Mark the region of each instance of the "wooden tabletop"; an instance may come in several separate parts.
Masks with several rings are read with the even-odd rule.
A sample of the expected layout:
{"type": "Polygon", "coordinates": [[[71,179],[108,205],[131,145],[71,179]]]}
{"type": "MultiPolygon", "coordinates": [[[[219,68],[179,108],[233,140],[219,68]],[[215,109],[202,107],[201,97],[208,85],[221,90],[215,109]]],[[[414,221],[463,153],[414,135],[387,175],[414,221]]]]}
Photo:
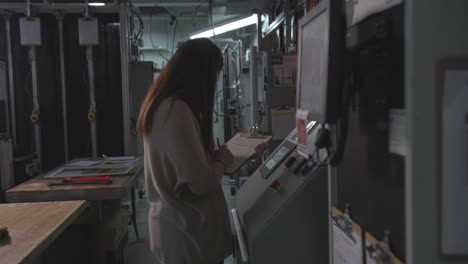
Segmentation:
{"type": "Polygon", "coordinates": [[[26,263],[30,262],[44,251],[84,210],[88,203],[84,201],[67,201],[65,202],[48,202],[34,203],[0,204],[0,224],[7,226],[9,233],[9,238],[0,240],[0,254],[1,258],[0,262],[6,264],[15,263],[26,263]]]}
{"type": "Polygon", "coordinates": [[[124,198],[129,192],[131,188],[135,186],[137,177],[142,171],[142,164],[129,175],[119,176],[111,176],[112,182],[111,184],[96,184],[78,185],[56,186],[49,186],[49,183],[56,183],[62,181],[59,179],[46,179],[40,176],[23,183],[11,189],[6,192],[6,199],[8,203],[29,202],[60,201],[77,200],[86,200],[90,201],[97,200],[116,200],[124,198]]]}

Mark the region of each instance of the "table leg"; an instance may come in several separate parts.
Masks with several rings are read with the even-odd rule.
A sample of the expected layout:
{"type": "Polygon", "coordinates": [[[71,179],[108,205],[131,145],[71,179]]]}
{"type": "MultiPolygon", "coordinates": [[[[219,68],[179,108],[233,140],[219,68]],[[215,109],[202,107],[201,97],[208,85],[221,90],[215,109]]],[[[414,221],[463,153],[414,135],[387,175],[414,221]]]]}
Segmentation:
{"type": "Polygon", "coordinates": [[[135,233],[137,240],[141,239],[139,237],[139,236],[136,219],[136,204],[135,206],[136,200],[135,187],[132,187],[131,190],[131,197],[132,213],[131,217],[135,233]]]}

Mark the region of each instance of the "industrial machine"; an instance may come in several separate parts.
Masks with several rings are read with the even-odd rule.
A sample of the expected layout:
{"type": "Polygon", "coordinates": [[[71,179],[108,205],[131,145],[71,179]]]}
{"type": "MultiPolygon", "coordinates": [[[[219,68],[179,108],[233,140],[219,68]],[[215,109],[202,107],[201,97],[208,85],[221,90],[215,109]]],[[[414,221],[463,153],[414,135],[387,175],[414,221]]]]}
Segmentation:
{"type": "Polygon", "coordinates": [[[214,117],[214,136],[222,143],[226,142],[238,132],[247,129],[245,123],[245,115],[243,114],[245,106],[244,100],[245,98],[244,93],[246,89],[244,89],[245,83],[241,83],[243,46],[241,41],[235,41],[231,39],[218,39],[213,41],[220,49],[224,58],[224,66],[218,80],[217,88],[215,96],[214,117]]]}
{"type": "MultiPolygon", "coordinates": [[[[311,148],[309,158],[304,158],[295,153],[298,137],[295,129],[289,135],[249,179],[236,194],[236,208],[231,211],[235,225],[237,241],[236,256],[237,263],[302,263],[306,260],[313,260],[317,263],[328,263],[328,221],[327,168],[322,163],[326,158],[328,152],[311,148]]],[[[312,121],[307,126],[308,141],[313,143],[321,127],[318,123],[312,121]]]]}
{"type": "MultiPolygon", "coordinates": [[[[342,123],[342,95],[344,75],[343,71],[345,43],[345,23],[344,10],[340,1],[322,0],[299,21],[299,43],[297,68],[296,127],[256,171],[239,190],[236,196],[236,204],[232,212],[237,241],[236,259],[237,263],[259,264],[264,263],[329,263],[329,228],[328,165],[332,165],[339,159],[343,137],[333,143],[329,124],[342,123]]],[[[270,94],[270,104],[273,103],[270,94]]]]}

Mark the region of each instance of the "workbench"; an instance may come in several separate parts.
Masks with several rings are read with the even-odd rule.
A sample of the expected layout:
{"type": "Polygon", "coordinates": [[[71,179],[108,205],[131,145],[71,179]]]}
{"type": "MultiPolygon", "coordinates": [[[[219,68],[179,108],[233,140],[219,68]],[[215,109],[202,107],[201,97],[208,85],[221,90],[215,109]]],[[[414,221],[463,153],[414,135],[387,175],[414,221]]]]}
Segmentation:
{"type": "MultiPolygon", "coordinates": [[[[143,174],[143,164],[141,161],[128,175],[114,176],[111,177],[113,183],[107,184],[93,184],[71,185],[49,186],[50,183],[56,183],[61,181],[61,179],[47,179],[42,175],[25,182],[10,189],[6,192],[5,196],[7,203],[38,202],[61,201],[69,201],[82,200],[89,201],[90,210],[86,213],[88,222],[85,222],[87,226],[91,225],[95,226],[98,231],[110,221],[107,217],[110,208],[115,211],[120,209],[121,201],[130,195],[131,199],[132,213],[130,217],[137,239],[139,239],[139,235],[136,222],[135,200],[136,200],[135,188],[138,178],[143,174]]],[[[99,240],[104,240],[104,234],[98,233],[99,238],[94,239],[96,244],[95,250],[101,251],[99,240]]],[[[102,256],[98,256],[100,260],[95,263],[105,263],[102,256]]]]}
{"type": "Polygon", "coordinates": [[[138,239],[138,232],[136,226],[135,199],[135,187],[138,177],[142,174],[143,164],[142,161],[134,168],[130,174],[121,176],[112,176],[112,184],[94,184],[78,185],[56,186],[49,186],[50,183],[55,183],[61,181],[58,179],[47,179],[43,176],[39,176],[14,187],[8,190],[5,195],[6,201],[10,203],[31,202],[58,201],[84,200],[91,201],[98,201],[121,200],[125,198],[129,194],[131,195],[132,209],[133,210],[132,219],[137,237],[138,239]]]}
{"type": "Polygon", "coordinates": [[[75,220],[85,209],[88,203],[85,201],[66,201],[62,202],[21,203],[0,204],[0,224],[7,226],[9,231],[9,238],[0,240],[0,262],[5,264],[16,263],[28,263],[32,261],[42,253],[68,226],[72,224],[75,220]]]}
{"type": "Polygon", "coordinates": [[[141,169],[141,168],[129,175],[121,176],[112,176],[112,184],[90,184],[76,185],[54,186],[49,186],[50,183],[56,183],[60,181],[60,179],[46,179],[41,176],[34,178],[8,190],[5,195],[6,201],[10,203],[15,202],[29,202],[52,201],[81,200],[95,201],[114,200],[119,200],[125,198],[131,191],[136,184],[136,180],[141,169]]]}

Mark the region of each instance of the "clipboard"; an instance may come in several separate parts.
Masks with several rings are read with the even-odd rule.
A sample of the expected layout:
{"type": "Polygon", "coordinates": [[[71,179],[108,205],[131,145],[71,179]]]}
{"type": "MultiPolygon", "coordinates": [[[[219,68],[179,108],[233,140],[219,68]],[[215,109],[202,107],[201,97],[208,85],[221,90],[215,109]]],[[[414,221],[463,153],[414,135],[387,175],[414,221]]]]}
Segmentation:
{"type": "Polygon", "coordinates": [[[364,263],[363,231],[363,229],[350,218],[348,210],[344,213],[333,206],[331,213],[332,225],[333,253],[333,264],[355,264],[364,263]]]}
{"type": "Polygon", "coordinates": [[[400,260],[391,252],[389,244],[389,239],[387,238],[382,241],[378,241],[374,236],[367,232],[365,234],[365,252],[366,264],[402,264],[404,263],[400,260]]]}
{"type": "Polygon", "coordinates": [[[232,175],[238,171],[255,153],[255,147],[262,143],[268,143],[272,138],[272,136],[266,135],[261,135],[249,133],[237,133],[234,137],[229,140],[226,144],[228,148],[232,153],[234,157],[233,163],[226,169],[225,173],[228,175],[232,175]]]}

